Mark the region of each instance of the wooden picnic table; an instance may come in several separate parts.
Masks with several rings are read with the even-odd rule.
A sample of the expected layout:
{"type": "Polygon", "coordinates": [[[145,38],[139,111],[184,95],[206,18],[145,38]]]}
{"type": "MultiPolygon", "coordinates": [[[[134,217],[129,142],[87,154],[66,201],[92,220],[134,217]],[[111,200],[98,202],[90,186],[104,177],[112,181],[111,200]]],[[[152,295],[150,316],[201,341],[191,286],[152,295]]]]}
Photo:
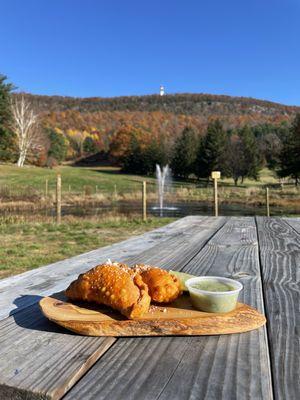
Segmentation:
{"type": "Polygon", "coordinates": [[[59,399],[63,397],[67,400],[172,399],[217,399],[274,399],[291,400],[300,398],[300,288],[300,218],[290,219],[255,217],[212,217],[190,216],[159,229],[114,245],[93,251],[0,281],[0,399],[59,399]],[[267,326],[247,333],[217,336],[146,337],[130,338],[84,337],[65,330],[47,320],[41,313],[37,303],[43,296],[62,291],[80,273],[103,261],[108,258],[131,263],[142,262],[197,275],[215,275],[231,277],[245,284],[239,300],[256,308],[267,316],[267,326]]]}

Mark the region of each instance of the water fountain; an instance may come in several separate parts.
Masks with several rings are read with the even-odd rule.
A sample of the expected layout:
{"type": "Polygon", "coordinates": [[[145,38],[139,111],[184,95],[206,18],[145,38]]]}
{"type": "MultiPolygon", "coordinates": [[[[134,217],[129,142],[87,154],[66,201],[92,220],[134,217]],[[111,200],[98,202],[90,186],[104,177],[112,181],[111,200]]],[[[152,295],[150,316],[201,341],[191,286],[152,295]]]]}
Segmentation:
{"type": "Polygon", "coordinates": [[[176,207],[166,207],[164,204],[164,196],[167,191],[170,190],[171,184],[172,182],[171,171],[168,165],[166,165],[162,169],[160,165],[156,164],[156,174],[158,193],[158,201],[159,207],[153,207],[153,210],[157,210],[157,208],[160,212],[160,216],[163,216],[163,210],[176,210],[176,207]]]}
{"type": "Polygon", "coordinates": [[[160,166],[161,165],[156,164],[156,174],[158,190],[158,195],[159,207],[162,211],[164,203],[164,195],[165,189],[167,185],[170,181],[170,170],[168,165],[164,166],[162,170],[160,166]]]}

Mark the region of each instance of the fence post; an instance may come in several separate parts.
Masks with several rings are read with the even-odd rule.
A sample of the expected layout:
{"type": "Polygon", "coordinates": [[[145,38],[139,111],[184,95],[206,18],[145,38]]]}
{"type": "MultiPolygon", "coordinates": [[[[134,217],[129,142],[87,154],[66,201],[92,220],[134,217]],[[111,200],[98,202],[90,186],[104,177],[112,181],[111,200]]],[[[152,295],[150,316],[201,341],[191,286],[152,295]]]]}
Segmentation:
{"type": "Polygon", "coordinates": [[[56,220],[57,224],[60,224],[61,222],[61,175],[59,174],[57,174],[56,191],[56,220]]]}
{"type": "Polygon", "coordinates": [[[48,197],[48,179],[46,179],[45,184],[45,197],[48,197]]]}
{"type": "Polygon", "coordinates": [[[214,202],[215,212],[215,216],[218,217],[218,192],[217,179],[214,179],[214,202]]]}
{"type": "Polygon", "coordinates": [[[97,195],[98,191],[98,185],[96,185],[95,188],[95,192],[97,195]]]}
{"type": "Polygon", "coordinates": [[[143,181],[142,199],[143,215],[143,221],[146,221],[147,219],[147,200],[146,185],[146,181],[143,181]]]}
{"type": "Polygon", "coordinates": [[[212,171],[211,176],[214,182],[214,205],[215,217],[218,217],[218,186],[217,181],[220,177],[221,176],[220,171],[212,171]]]}
{"type": "Polygon", "coordinates": [[[70,194],[71,191],[71,185],[69,183],[68,190],[70,194]]]}
{"type": "Polygon", "coordinates": [[[269,189],[270,188],[266,187],[266,209],[267,217],[270,217],[270,213],[269,200],[269,189]]]}

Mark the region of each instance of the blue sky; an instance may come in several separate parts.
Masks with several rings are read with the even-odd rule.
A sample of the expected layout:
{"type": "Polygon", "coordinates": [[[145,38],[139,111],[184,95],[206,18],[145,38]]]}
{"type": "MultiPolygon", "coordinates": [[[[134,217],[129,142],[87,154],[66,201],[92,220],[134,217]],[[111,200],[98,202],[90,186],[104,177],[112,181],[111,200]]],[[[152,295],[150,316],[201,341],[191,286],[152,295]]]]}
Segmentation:
{"type": "Polygon", "coordinates": [[[300,105],[300,0],[139,0],[0,0],[1,11],[0,22],[0,72],[8,76],[20,90],[41,94],[56,94],[74,96],[112,96],[158,93],[159,84],[164,84],[168,93],[186,92],[224,94],[255,97],[290,104],[300,105]]]}

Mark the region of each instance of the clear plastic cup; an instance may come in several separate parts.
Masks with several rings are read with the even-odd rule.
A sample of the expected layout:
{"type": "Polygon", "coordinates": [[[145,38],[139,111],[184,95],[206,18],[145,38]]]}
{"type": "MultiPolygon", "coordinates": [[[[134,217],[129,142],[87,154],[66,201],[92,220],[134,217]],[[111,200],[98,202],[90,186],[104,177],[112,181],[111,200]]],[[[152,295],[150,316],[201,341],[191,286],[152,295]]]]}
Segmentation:
{"type": "Polygon", "coordinates": [[[213,276],[204,276],[202,277],[197,277],[189,279],[185,282],[185,284],[190,294],[191,301],[194,307],[199,310],[207,312],[218,313],[224,313],[232,311],[236,308],[239,292],[243,289],[243,285],[239,282],[235,280],[228,278],[213,276]],[[200,289],[195,287],[195,285],[200,284],[203,283],[210,283],[208,284],[221,283],[227,286],[232,287],[232,290],[224,291],[212,291],[200,289]]]}

